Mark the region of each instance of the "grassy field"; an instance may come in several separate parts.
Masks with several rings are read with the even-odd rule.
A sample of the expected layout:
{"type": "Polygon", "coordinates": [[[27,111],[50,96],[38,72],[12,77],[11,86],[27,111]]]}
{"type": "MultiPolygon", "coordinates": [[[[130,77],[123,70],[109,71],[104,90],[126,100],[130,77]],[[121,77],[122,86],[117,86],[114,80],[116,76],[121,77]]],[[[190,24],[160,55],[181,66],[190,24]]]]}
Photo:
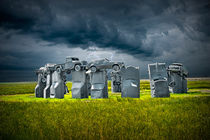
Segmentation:
{"type": "MultiPolygon", "coordinates": [[[[188,81],[189,92],[186,94],[171,94],[171,98],[151,98],[148,81],[141,81],[141,94],[139,99],[125,98],[121,98],[120,93],[111,93],[109,81],[109,99],[72,99],[70,94],[66,94],[64,99],[52,99],[34,98],[34,88],[36,84],[32,82],[28,83],[0,83],[0,139],[210,139],[210,80],[201,80],[188,81]]],[[[70,82],[67,84],[69,89],[72,87],[70,82]]]]}

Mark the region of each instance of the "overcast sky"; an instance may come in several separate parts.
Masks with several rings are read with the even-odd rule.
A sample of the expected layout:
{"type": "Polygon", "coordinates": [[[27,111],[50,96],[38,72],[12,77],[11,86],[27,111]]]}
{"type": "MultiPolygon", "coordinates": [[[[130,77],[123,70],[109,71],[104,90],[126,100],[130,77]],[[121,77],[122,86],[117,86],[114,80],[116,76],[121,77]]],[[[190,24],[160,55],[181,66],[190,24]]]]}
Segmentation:
{"type": "Polygon", "coordinates": [[[167,65],[174,62],[180,62],[184,64],[190,73],[189,77],[197,77],[210,76],[210,2],[207,0],[0,0],[0,81],[32,81],[37,79],[34,70],[48,63],[65,63],[65,56],[75,56],[83,60],[89,61],[102,58],[107,58],[114,61],[123,61],[128,65],[140,66],[141,78],[147,78],[147,64],[155,62],[166,62],[167,65]]]}

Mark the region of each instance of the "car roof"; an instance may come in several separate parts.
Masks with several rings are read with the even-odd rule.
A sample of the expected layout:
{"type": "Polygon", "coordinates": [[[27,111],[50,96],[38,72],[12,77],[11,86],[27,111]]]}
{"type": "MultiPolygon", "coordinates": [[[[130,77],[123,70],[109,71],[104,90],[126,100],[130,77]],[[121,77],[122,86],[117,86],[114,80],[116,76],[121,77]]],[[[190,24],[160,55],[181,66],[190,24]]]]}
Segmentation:
{"type": "Polygon", "coordinates": [[[183,66],[181,63],[172,63],[172,65],[183,66]]]}
{"type": "Polygon", "coordinates": [[[73,58],[80,59],[78,57],[67,56],[66,58],[73,58]]]}

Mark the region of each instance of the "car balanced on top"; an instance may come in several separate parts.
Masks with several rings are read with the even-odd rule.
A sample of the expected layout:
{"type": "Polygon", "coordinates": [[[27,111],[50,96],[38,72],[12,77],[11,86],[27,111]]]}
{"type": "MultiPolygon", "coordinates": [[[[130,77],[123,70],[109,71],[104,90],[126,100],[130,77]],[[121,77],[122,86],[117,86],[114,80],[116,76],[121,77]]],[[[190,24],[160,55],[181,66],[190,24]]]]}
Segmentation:
{"type": "Polygon", "coordinates": [[[91,72],[95,72],[100,69],[113,69],[114,71],[118,71],[123,67],[125,66],[123,62],[113,62],[109,60],[106,58],[105,59],[97,60],[90,62],[87,66],[87,70],[88,68],[91,72]]]}

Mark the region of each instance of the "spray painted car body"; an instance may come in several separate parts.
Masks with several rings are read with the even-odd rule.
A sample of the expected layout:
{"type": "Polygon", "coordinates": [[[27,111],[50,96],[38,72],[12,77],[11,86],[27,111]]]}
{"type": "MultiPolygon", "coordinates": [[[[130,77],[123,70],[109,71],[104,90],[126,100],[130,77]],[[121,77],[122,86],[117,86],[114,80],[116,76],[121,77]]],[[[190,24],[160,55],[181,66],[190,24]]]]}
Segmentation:
{"type": "Polygon", "coordinates": [[[73,70],[80,71],[81,70],[81,66],[82,64],[79,59],[80,58],[74,57],[67,57],[66,60],[65,65],[65,69],[67,72],[68,73],[72,72],[70,71],[73,70]]]}
{"type": "Polygon", "coordinates": [[[91,93],[91,98],[95,99],[98,98],[108,98],[108,94],[107,79],[107,73],[105,69],[100,69],[102,70],[99,70],[95,72],[91,72],[90,75],[90,79],[91,89],[90,87],[91,93]]]}
{"type": "Polygon", "coordinates": [[[178,63],[171,63],[173,64],[169,65],[168,69],[166,70],[179,73],[182,77],[183,76],[187,77],[188,76],[188,72],[184,66],[182,65],[184,64],[178,63]]]}
{"type": "Polygon", "coordinates": [[[67,87],[65,81],[66,83],[66,77],[64,74],[64,65],[62,64],[51,64],[49,63],[42,67],[38,70],[36,70],[36,72],[38,75],[38,83],[36,87],[35,86],[35,91],[36,97],[51,98],[63,98],[65,93],[69,92],[68,91],[67,87]]]}
{"type": "Polygon", "coordinates": [[[121,78],[122,79],[121,84],[122,92],[121,97],[122,97],[139,98],[140,96],[140,80],[139,71],[139,67],[127,66],[129,67],[126,67],[122,68],[120,72],[121,78]]]}
{"type": "Polygon", "coordinates": [[[168,70],[167,68],[169,79],[168,78],[169,82],[169,88],[170,92],[175,93],[187,93],[187,82],[186,77],[188,76],[188,72],[185,68],[181,63],[174,63],[170,65],[169,64],[168,70]]]}
{"type": "Polygon", "coordinates": [[[50,87],[52,83],[52,74],[55,70],[55,68],[56,64],[51,64],[49,63],[45,65],[46,71],[45,69],[46,81],[46,86],[43,93],[44,94],[43,97],[45,98],[49,98],[50,96],[50,87]]]}
{"type": "Polygon", "coordinates": [[[150,81],[151,95],[153,97],[170,97],[170,95],[168,85],[168,77],[166,68],[165,63],[156,63],[152,64],[148,64],[149,77],[150,81]]]}
{"type": "Polygon", "coordinates": [[[121,92],[121,85],[122,81],[121,80],[121,76],[120,71],[112,71],[111,74],[111,88],[112,92],[121,92]]]}
{"type": "Polygon", "coordinates": [[[52,83],[50,87],[50,98],[64,98],[64,94],[66,93],[66,86],[64,78],[64,70],[63,72],[62,67],[57,67],[55,71],[52,74],[52,83]]]}
{"type": "Polygon", "coordinates": [[[109,60],[105,58],[106,59],[96,60],[94,61],[89,63],[87,66],[88,67],[86,68],[91,70],[91,72],[96,72],[97,70],[104,69],[112,69],[116,71],[119,71],[122,66],[123,68],[124,64],[123,62],[112,62],[109,60]]]}
{"type": "Polygon", "coordinates": [[[44,73],[46,68],[45,67],[41,67],[41,68],[35,71],[38,77],[38,81],[36,86],[35,89],[35,96],[38,97],[43,97],[43,93],[44,89],[46,86],[46,77],[44,73]]]}
{"type": "MultiPolygon", "coordinates": [[[[87,70],[85,69],[81,69],[80,71],[72,70],[71,75],[72,73],[72,89],[71,87],[72,98],[88,98],[88,97],[90,93],[90,81],[89,74],[86,73],[87,70]]],[[[80,68],[85,68],[87,64],[87,61],[81,61],[82,67],[80,68]]]]}

